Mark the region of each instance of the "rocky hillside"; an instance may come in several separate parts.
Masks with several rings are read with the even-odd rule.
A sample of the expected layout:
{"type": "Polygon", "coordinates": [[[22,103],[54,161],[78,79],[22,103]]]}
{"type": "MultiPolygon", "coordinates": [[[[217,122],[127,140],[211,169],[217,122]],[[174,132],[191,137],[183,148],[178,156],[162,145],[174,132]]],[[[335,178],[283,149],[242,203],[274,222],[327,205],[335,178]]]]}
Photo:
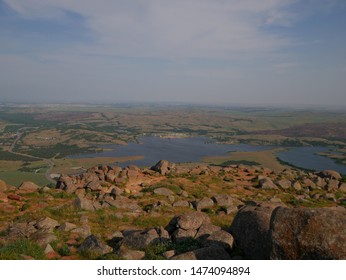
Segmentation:
{"type": "Polygon", "coordinates": [[[178,165],[162,160],[150,169],[141,169],[135,166],[124,168],[112,166],[97,166],[77,175],[61,175],[55,188],[43,187],[25,181],[18,189],[0,180],[0,259],[275,259],[346,259],[346,183],[344,178],[334,171],[328,170],[316,173],[308,173],[291,169],[276,173],[266,168],[235,165],[224,167],[188,164],[178,165]]]}

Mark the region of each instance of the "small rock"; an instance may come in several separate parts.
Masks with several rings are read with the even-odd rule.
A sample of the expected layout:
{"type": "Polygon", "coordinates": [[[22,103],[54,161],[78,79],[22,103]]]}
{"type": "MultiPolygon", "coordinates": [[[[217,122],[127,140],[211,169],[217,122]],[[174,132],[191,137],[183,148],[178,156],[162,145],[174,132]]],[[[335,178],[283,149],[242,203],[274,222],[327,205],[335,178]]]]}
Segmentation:
{"type": "Polygon", "coordinates": [[[215,247],[219,246],[230,252],[232,250],[233,246],[234,240],[233,236],[229,233],[223,230],[220,230],[213,233],[208,237],[207,238],[202,240],[202,245],[206,247],[215,247]]]}
{"type": "Polygon", "coordinates": [[[197,230],[191,229],[186,230],[179,228],[175,230],[171,236],[174,241],[174,242],[179,243],[183,242],[187,239],[190,238],[194,238],[196,236],[197,230]]]}
{"type": "Polygon", "coordinates": [[[175,207],[190,207],[190,203],[187,201],[183,200],[179,200],[175,202],[174,202],[172,206],[175,207]]]}
{"type": "Polygon", "coordinates": [[[160,160],[157,164],[152,167],[151,166],[151,170],[153,170],[160,173],[161,175],[165,175],[169,172],[175,169],[175,164],[173,163],[171,163],[166,160],[160,160]]]}
{"type": "Polygon", "coordinates": [[[204,197],[206,198],[203,198],[197,201],[195,201],[192,203],[194,207],[197,211],[201,211],[203,209],[210,208],[214,206],[214,203],[212,199],[210,198],[204,197]]]}
{"type": "Polygon", "coordinates": [[[121,244],[132,248],[142,250],[140,249],[145,249],[148,245],[157,243],[160,241],[160,237],[155,229],[150,229],[143,231],[136,231],[138,230],[131,231],[124,231],[123,233],[124,237],[121,244]]]}
{"type": "Polygon", "coordinates": [[[25,193],[36,192],[41,188],[34,183],[29,181],[26,182],[23,182],[18,188],[18,193],[25,193]]]}
{"type": "Polygon", "coordinates": [[[59,225],[58,221],[55,220],[48,217],[45,217],[35,222],[34,227],[40,230],[44,230],[48,232],[53,232],[54,229],[59,225]]]}
{"type": "Polygon", "coordinates": [[[113,250],[111,247],[103,243],[94,235],[91,235],[87,237],[79,247],[78,250],[80,252],[87,252],[92,254],[103,255],[112,252],[113,250]]]}
{"type": "Polygon", "coordinates": [[[10,194],[6,197],[8,197],[8,199],[18,201],[22,201],[25,199],[21,196],[16,194],[10,194]]]}
{"type": "Polygon", "coordinates": [[[338,190],[339,186],[339,181],[334,179],[330,179],[326,187],[326,190],[330,192],[333,192],[338,190]]]}
{"type": "Polygon", "coordinates": [[[203,224],[210,224],[210,218],[206,214],[199,212],[190,212],[185,214],[181,215],[176,218],[176,227],[186,230],[196,230],[203,224]]]}
{"type": "Polygon", "coordinates": [[[198,231],[195,237],[197,240],[197,238],[200,239],[206,238],[208,237],[215,232],[216,232],[222,229],[218,226],[217,226],[210,224],[203,224],[198,230],[198,231]]]}
{"type": "Polygon", "coordinates": [[[214,196],[213,195],[212,199],[215,203],[216,204],[220,206],[231,206],[233,205],[233,201],[232,197],[226,194],[219,194],[214,196]]]}
{"type": "Polygon", "coordinates": [[[127,247],[123,245],[121,245],[117,252],[117,253],[120,257],[125,259],[128,260],[140,260],[144,258],[145,256],[145,252],[138,250],[134,250],[130,249],[127,247]]]}
{"type": "Polygon", "coordinates": [[[297,182],[294,182],[293,187],[296,191],[301,191],[302,189],[302,187],[299,181],[295,181],[297,182]]]}
{"type": "Polygon", "coordinates": [[[265,177],[265,178],[259,180],[259,187],[263,189],[277,189],[277,187],[270,178],[265,177]]]}
{"type": "Polygon", "coordinates": [[[59,232],[60,231],[67,232],[77,228],[78,227],[74,224],[72,223],[66,222],[64,223],[58,227],[59,232]]]}
{"type": "Polygon", "coordinates": [[[287,179],[282,179],[276,182],[278,186],[285,190],[289,189],[292,185],[291,181],[287,179]]]}
{"type": "Polygon", "coordinates": [[[207,247],[203,248],[197,249],[196,250],[177,255],[171,258],[171,260],[230,260],[230,255],[223,248],[219,247],[207,247]]]}
{"type": "Polygon", "coordinates": [[[154,193],[158,195],[166,196],[170,196],[175,194],[170,190],[166,188],[161,187],[163,188],[158,188],[154,190],[154,193]]]}

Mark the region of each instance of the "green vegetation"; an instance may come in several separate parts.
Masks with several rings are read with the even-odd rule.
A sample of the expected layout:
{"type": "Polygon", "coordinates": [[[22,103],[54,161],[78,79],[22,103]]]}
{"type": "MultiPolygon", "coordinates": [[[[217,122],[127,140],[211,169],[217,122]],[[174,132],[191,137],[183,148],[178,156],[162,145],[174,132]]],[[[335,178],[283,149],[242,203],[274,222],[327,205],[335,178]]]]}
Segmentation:
{"type": "Polygon", "coordinates": [[[145,251],[146,255],[145,254],[145,259],[150,260],[162,260],[166,259],[163,255],[164,252],[171,250],[175,250],[176,254],[180,254],[197,249],[201,247],[201,245],[199,241],[191,237],[189,237],[177,243],[167,242],[161,242],[157,244],[148,246],[145,251]]]}
{"type": "Polygon", "coordinates": [[[28,157],[21,155],[14,154],[7,151],[1,151],[0,149],[0,158],[1,160],[14,161],[37,161],[40,159],[36,159],[34,158],[28,157]]]}
{"type": "Polygon", "coordinates": [[[40,186],[43,186],[50,183],[45,177],[43,173],[22,172],[18,171],[10,171],[4,172],[6,171],[0,171],[0,179],[4,180],[6,182],[11,185],[18,186],[23,182],[26,181],[31,181],[40,186]]]}
{"type": "Polygon", "coordinates": [[[17,240],[2,247],[0,247],[0,259],[3,260],[22,260],[28,257],[39,260],[43,260],[47,258],[46,257],[43,250],[40,246],[35,243],[28,240],[28,239],[23,238],[18,240],[17,240]]]}
{"type": "Polygon", "coordinates": [[[258,162],[245,160],[229,160],[227,161],[226,161],[220,164],[216,164],[217,166],[221,166],[223,167],[231,165],[242,165],[240,164],[251,166],[259,166],[260,164],[258,162]]]}

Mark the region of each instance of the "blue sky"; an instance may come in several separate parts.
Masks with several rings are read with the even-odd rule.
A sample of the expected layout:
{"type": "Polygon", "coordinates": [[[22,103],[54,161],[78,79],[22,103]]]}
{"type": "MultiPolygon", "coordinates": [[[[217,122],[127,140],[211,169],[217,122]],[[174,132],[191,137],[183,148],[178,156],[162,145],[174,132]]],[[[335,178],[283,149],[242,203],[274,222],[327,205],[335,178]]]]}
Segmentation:
{"type": "Polygon", "coordinates": [[[313,106],[346,106],[346,0],[198,0],[82,0],[0,0],[0,101],[35,102],[88,102],[107,103],[130,102],[169,102],[219,104],[313,106]]]}

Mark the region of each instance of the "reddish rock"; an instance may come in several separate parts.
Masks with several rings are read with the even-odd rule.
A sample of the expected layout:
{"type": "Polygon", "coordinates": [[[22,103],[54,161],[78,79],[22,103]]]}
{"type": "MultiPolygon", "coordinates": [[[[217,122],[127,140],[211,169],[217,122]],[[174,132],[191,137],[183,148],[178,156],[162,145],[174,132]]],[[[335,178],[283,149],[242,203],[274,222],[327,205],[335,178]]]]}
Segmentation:
{"type": "Polygon", "coordinates": [[[175,169],[175,164],[167,161],[168,160],[161,160],[154,166],[150,169],[158,172],[162,175],[166,175],[169,172],[175,169]]]}
{"type": "Polygon", "coordinates": [[[292,209],[279,207],[273,211],[270,232],[270,236],[272,244],[272,248],[270,256],[271,259],[290,259],[294,260],[301,259],[346,259],[346,212],[327,208],[317,209],[298,208],[292,209]]]}
{"type": "Polygon", "coordinates": [[[23,182],[18,188],[18,193],[25,193],[36,192],[41,188],[34,183],[29,181],[26,182],[23,182]]]}
{"type": "Polygon", "coordinates": [[[206,214],[199,212],[191,212],[178,216],[176,219],[176,227],[186,230],[196,230],[204,224],[210,224],[210,218],[206,214]]]}
{"type": "Polygon", "coordinates": [[[21,196],[16,194],[9,194],[8,197],[8,199],[18,201],[22,201],[25,199],[21,196]]]}

